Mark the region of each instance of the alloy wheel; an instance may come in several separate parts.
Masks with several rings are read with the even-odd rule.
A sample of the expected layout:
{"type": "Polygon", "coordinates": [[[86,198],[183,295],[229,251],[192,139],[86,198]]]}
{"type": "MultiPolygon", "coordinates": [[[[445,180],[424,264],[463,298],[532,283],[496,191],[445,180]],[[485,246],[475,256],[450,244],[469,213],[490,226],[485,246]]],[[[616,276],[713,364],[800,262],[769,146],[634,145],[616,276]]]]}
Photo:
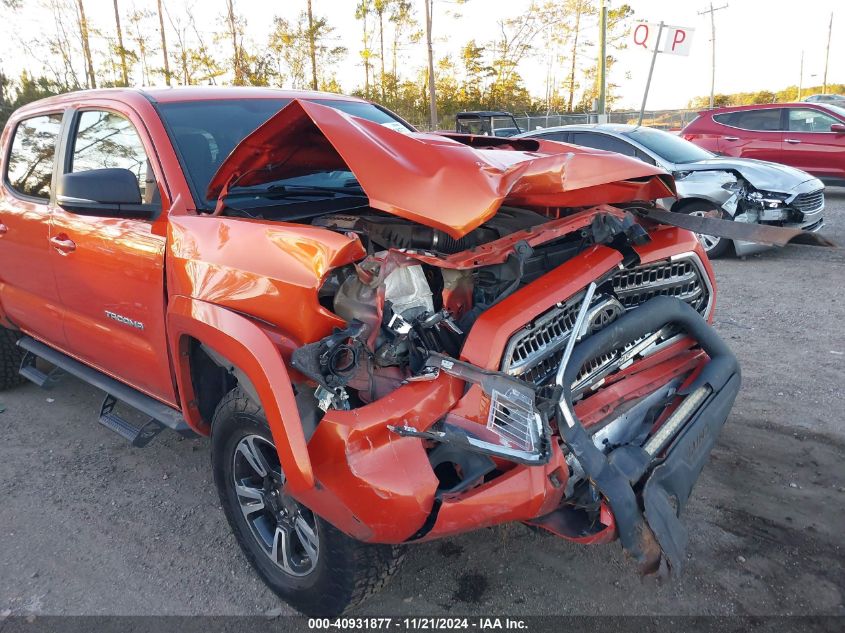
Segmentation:
{"type": "Polygon", "coordinates": [[[274,444],[259,435],[248,435],[240,440],[234,451],[232,472],[234,489],[242,514],[253,536],[267,557],[284,572],[293,576],[305,576],[315,569],[319,555],[319,539],[316,518],[311,512],[283,492],[285,479],[274,444]]]}
{"type": "MultiPolygon", "coordinates": [[[[722,238],[710,235],[696,233],[696,236],[704,249],[708,253],[715,249],[721,242],[722,238]]],[[[705,217],[719,219],[721,216],[718,211],[712,211],[696,210],[689,213],[690,216],[705,217]]]]}

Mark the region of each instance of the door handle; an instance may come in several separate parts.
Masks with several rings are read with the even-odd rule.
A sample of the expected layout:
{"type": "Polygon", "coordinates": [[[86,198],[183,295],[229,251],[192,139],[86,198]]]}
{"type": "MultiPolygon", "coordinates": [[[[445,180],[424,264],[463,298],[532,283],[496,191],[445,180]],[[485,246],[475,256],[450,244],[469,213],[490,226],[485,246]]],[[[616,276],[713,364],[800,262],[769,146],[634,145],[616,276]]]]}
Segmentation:
{"type": "Polygon", "coordinates": [[[8,231],[8,227],[0,221],[0,236],[1,236],[5,235],[8,231]]]}
{"type": "Polygon", "coordinates": [[[725,137],[726,142],[727,141],[736,141],[740,140],[739,137],[733,136],[729,136],[725,137]]]}
{"type": "Polygon", "coordinates": [[[67,254],[74,251],[77,245],[63,233],[57,236],[51,237],[49,241],[60,254],[67,254]]]}
{"type": "Polygon", "coordinates": [[[789,138],[785,139],[784,138],[785,142],[792,144],[797,144],[801,143],[801,140],[797,139],[787,139],[789,138]]]}

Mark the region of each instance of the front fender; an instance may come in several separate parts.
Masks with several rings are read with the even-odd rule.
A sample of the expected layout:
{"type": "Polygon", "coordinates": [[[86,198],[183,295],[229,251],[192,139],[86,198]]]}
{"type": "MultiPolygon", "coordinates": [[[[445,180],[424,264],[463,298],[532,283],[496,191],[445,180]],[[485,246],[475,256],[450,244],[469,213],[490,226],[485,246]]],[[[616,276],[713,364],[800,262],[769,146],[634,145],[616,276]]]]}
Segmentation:
{"type": "Polygon", "coordinates": [[[314,477],[303,430],[288,372],[278,348],[261,328],[245,317],[223,307],[182,296],[171,297],[167,312],[167,331],[172,356],[176,361],[176,377],[184,416],[190,426],[199,433],[208,434],[211,430],[200,418],[187,359],[189,337],[196,339],[227,359],[248,377],[259,398],[269,425],[287,481],[287,488],[293,495],[314,487],[314,477]]]}

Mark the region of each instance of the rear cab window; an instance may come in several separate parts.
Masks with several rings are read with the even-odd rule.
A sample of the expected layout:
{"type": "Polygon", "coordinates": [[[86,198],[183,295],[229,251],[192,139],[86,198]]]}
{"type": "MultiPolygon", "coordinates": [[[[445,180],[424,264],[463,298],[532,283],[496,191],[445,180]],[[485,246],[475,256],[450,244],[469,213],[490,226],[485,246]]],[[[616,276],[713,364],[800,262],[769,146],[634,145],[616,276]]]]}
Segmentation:
{"type": "Polygon", "coordinates": [[[28,118],[19,122],[15,130],[8,157],[4,178],[8,188],[21,196],[45,203],[50,199],[55,156],[61,130],[62,113],[52,113],[28,118]]]}
{"type": "Polygon", "coordinates": [[[717,122],[728,126],[751,131],[782,131],[782,108],[766,108],[762,109],[745,110],[716,114],[712,118],[717,122]]]}

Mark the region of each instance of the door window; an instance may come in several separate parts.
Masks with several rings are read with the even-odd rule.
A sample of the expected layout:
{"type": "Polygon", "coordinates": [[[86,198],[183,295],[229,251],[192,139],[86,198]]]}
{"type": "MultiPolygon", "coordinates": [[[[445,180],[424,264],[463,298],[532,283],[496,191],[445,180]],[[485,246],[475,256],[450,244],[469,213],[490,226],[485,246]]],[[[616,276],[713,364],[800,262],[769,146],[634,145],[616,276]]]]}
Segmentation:
{"type": "Polygon", "coordinates": [[[713,115],[714,120],[723,124],[742,129],[754,131],[779,131],[782,129],[781,124],[781,113],[783,111],[779,108],[765,108],[767,109],[745,110],[713,115]]]}
{"type": "Polygon", "coordinates": [[[573,143],[576,145],[614,152],[633,157],[637,157],[636,148],[628,143],[611,136],[587,132],[573,132],[573,143]]]}
{"type": "Polygon", "coordinates": [[[30,118],[20,122],[15,131],[7,166],[6,181],[15,192],[46,201],[50,199],[50,191],[56,146],[60,135],[62,115],[58,113],[30,118]]]}
{"type": "Polygon", "coordinates": [[[567,142],[567,138],[570,133],[564,132],[552,132],[539,135],[540,139],[562,142],[567,142]]]}
{"type": "Polygon", "coordinates": [[[830,128],[832,124],[841,123],[838,120],[820,111],[812,109],[789,109],[789,130],[799,132],[830,132],[830,128]]]}
{"type": "Polygon", "coordinates": [[[121,168],[128,169],[136,176],[142,199],[145,203],[159,203],[157,188],[150,164],[139,135],[129,120],[118,114],[107,111],[85,111],[80,114],[73,147],[71,173],[107,168],[121,168]]]}

